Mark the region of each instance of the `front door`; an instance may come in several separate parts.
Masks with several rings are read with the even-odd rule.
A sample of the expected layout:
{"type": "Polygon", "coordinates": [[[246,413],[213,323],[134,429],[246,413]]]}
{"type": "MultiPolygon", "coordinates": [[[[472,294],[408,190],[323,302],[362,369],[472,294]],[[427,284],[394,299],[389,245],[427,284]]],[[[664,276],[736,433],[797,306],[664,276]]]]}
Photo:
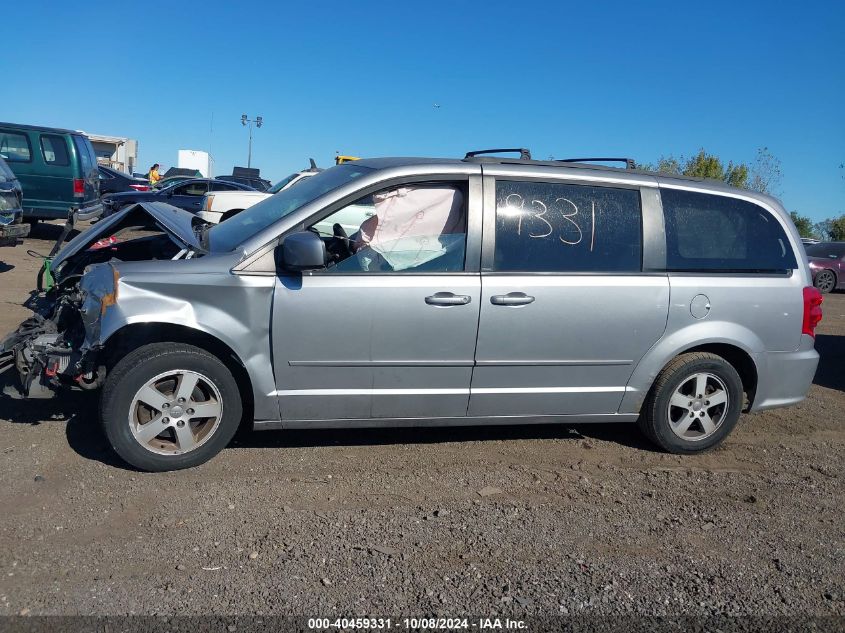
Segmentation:
{"type": "Polygon", "coordinates": [[[279,275],[276,282],[272,332],[275,375],[282,419],[286,422],[392,418],[410,419],[466,416],[478,325],[480,288],[477,236],[467,231],[467,214],[476,212],[480,224],[480,195],[470,199],[468,178],[454,181],[414,183],[372,192],[314,222],[310,228],[324,237],[329,259],[326,269],[311,273],[279,275]]]}
{"type": "MultiPolygon", "coordinates": [[[[634,366],[665,330],[670,289],[666,275],[642,273],[642,217],[639,189],[630,188],[502,179],[495,181],[495,209],[485,210],[485,230],[494,233],[483,254],[480,327],[469,412],[473,416],[568,415],[611,414],[617,412],[634,366]]],[[[493,178],[485,179],[485,188],[493,185],[493,178]]]]}

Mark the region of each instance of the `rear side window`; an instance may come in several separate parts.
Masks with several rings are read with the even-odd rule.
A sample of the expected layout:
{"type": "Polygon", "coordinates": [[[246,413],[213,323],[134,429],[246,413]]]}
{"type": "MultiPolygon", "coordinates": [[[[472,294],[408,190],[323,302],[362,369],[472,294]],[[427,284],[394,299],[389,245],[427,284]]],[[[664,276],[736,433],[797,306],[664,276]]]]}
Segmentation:
{"type": "Polygon", "coordinates": [[[31,162],[31,150],[28,137],[26,135],[17,133],[4,131],[0,130],[0,156],[8,162],[31,162]]]}
{"type": "Polygon", "coordinates": [[[77,149],[82,169],[83,176],[87,176],[91,170],[95,167],[96,159],[93,153],[93,149],[85,137],[77,136],[74,135],[72,138],[77,149]]]}
{"type": "Polygon", "coordinates": [[[202,182],[193,182],[182,186],[174,192],[176,195],[197,196],[201,196],[206,194],[208,190],[208,183],[204,181],[202,182]]]}
{"type": "Polygon", "coordinates": [[[638,190],[553,183],[496,181],[496,225],[494,267],[495,271],[534,272],[637,272],[641,270],[641,216],[640,195],[638,190]]]}
{"type": "Polygon", "coordinates": [[[792,248],[780,223],[767,211],[754,203],[724,196],[662,188],[661,195],[665,220],[667,251],[667,269],[674,271],[758,272],[783,272],[797,267],[792,248]]]}
{"type": "Polygon", "coordinates": [[[223,182],[219,181],[210,183],[211,189],[213,191],[225,191],[240,190],[235,186],[223,182]]]}
{"type": "Polygon", "coordinates": [[[65,166],[69,165],[69,160],[68,149],[64,138],[57,135],[41,134],[40,140],[42,155],[46,164],[56,166],[65,166]]]}
{"type": "Polygon", "coordinates": [[[820,257],[833,259],[845,256],[845,244],[839,243],[821,243],[806,246],[805,249],[807,255],[815,257],[820,257]]]}

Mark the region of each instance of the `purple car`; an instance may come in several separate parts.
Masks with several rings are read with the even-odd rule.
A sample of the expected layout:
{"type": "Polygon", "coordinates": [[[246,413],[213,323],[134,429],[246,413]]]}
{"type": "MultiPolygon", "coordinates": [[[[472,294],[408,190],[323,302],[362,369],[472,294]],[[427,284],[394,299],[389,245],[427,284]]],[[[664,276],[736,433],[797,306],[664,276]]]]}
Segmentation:
{"type": "Polygon", "coordinates": [[[805,246],[806,251],[815,286],[821,293],[826,294],[838,288],[845,288],[845,242],[825,242],[805,246]]]}

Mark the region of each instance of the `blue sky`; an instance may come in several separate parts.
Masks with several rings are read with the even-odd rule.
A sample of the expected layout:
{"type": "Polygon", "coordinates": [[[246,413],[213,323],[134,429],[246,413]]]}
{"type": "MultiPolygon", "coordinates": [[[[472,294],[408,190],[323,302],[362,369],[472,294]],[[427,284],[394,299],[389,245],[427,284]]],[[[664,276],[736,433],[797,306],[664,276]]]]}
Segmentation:
{"type": "Polygon", "coordinates": [[[788,208],[819,219],[845,213],[845,80],[845,2],[742,2],[673,3],[627,2],[469,2],[261,2],[46,2],[36,0],[4,6],[3,89],[0,120],[61,126],[139,139],[141,164],[175,165],[178,148],[212,151],[216,173],[230,173],[232,164],[246,165],[247,132],[238,121],[242,113],[264,116],[265,126],[256,131],[252,162],[272,181],[306,165],[310,156],[326,167],[337,151],[364,156],[393,155],[462,156],[466,150],[498,146],[528,146],[536,156],[624,155],[649,163],[666,154],[692,154],[702,147],[728,160],[752,162],[758,147],[767,146],[783,163],[781,196],[788,208]]]}

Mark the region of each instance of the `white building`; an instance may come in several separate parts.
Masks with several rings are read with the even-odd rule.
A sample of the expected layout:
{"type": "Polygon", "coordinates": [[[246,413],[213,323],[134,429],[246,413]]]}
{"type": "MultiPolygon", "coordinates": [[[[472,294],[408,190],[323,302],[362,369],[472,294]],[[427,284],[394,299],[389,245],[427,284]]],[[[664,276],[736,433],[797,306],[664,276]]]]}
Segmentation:
{"type": "Polygon", "coordinates": [[[203,177],[211,177],[211,172],[210,165],[211,161],[208,153],[203,151],[193,150],[178,150],[178,162],[177,166],[181,168],[196,169],[201,173],[203,177]]]}
{"type": "Polygon", "coordinates": [[[92,134],[86,134],[93,146],[98,163],[112,168],[121,171],[131,174],[138,169],[137,161],[138,155],[138,140],[121,137],[92,134]]]}

